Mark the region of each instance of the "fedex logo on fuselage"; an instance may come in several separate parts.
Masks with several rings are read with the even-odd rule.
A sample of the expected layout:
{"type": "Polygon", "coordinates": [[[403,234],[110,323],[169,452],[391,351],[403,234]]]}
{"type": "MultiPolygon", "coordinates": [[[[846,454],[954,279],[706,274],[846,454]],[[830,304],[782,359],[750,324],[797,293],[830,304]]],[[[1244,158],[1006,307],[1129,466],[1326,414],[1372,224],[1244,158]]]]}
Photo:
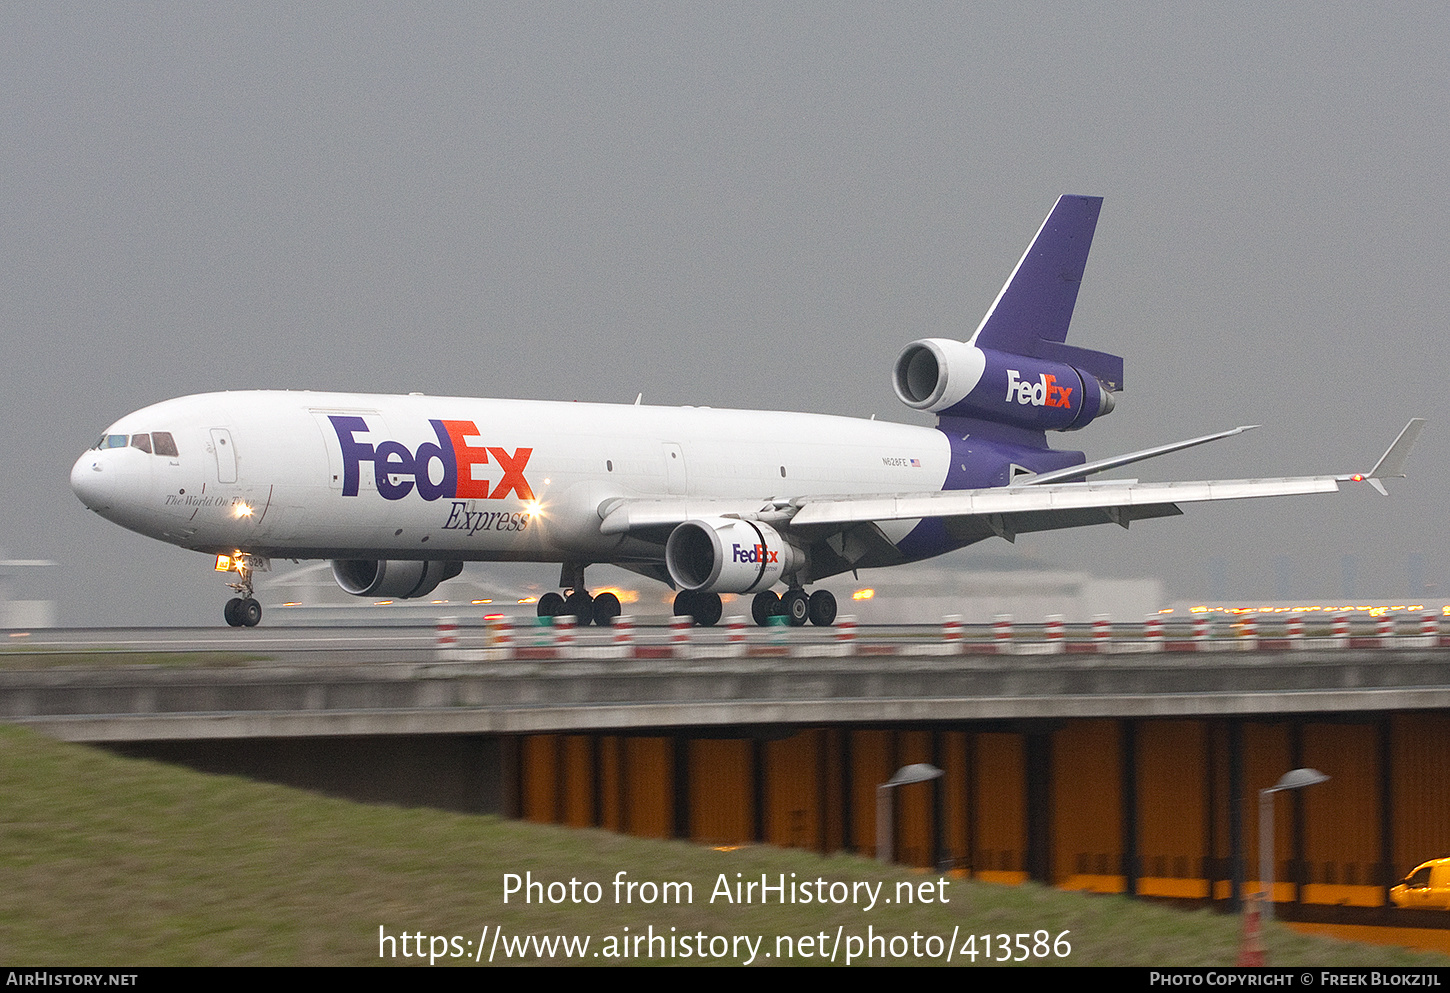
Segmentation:
{"type": "Polygon", "coordinates": [[[467,499],[503,499],[513,492],[521,500],[532,500],[535,496],[523,473],[533,449],[520,447],[510,454],[505,448],[468,444],[467,438],[482,438],[473,421],[429,420],[439,443],[423,442],[415,452],[397,441],[382,441],[376,445],[356,439],[356,435],[371,432],[362,416],[328,415],[339,439],[343,461],[343,496],[358,496],[362,462],[372,463],[377,492],[387,500],[401,500],[414,490],[427,502],[443,497],[467,499]],[[474,466],[490,464],[490,457],[504,472],[497,486],[474,476],[474,466]],[[434,464],[441,466],[442,479],[434,482],[434,464]]]}
{"type": "Polygon", "coordinates": [[[1063,387],[1056,385],[1056,376],[1048,374],[1042,374],[1037,382],[1021,379],[1018,370],[1009,369],[1006,395],[1004,399],[1008,401],[1016,400],[1019,404],[1027,405],[1069,408],[1073,387],[1063,387]]]}
{"type": "Polygon", "coordinates": [[[778,562],[779,550],[769,550],[764,544],[758,544],[751,546],[744,546],[738,543],[733,543],[733,560],[738,563],[755,563],[764,562],[773,563],[778,562]]]}

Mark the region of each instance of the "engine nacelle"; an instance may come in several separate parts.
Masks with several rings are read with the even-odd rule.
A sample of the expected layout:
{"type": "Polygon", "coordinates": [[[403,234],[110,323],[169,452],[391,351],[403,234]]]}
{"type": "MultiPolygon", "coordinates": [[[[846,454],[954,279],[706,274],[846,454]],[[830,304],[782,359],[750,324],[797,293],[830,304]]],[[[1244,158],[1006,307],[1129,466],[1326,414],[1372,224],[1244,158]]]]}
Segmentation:
{"type": "Polygon", "coordinates": [[[898,355],[893,372],[893,386],[899,398],[909,406],[948,417],[966,417],[1038,430],[1076,430],[1114,409],[1113,396],[1093,375],[1063,363],[980,348],[961,341],[931,338],[912,342],[898,355]]]}
{"type": "Polygon", "coordinates": [[[723,518],[687,520],[672,531],[666,545],[665,561],[671,578],[680,589],[711,593],[752,593],[768,589],[784,576],[792,575],[805,564],[804,553],[784,539],[775,529],[762,522],[723,518]]]}
{"type": "Polygon", "coordinates": [[[401,599],[420,597],[430,594],[441,582],[460,575],[463,565],[462,561],[369,560],[332,560],[333,579],[345,592],[357,596],[380,596],[401,599]]]}

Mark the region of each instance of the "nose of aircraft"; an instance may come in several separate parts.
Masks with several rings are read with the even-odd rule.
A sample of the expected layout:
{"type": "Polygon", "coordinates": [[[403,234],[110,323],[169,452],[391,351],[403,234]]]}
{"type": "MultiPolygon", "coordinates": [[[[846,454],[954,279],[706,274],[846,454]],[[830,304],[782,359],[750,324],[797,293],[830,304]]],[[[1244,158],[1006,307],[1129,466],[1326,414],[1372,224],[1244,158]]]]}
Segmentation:
{"type": "Polygon", "coordinates": [[[85,506],[94,511],[101,512],[109,509],[114,501],[116,490],[116,474],[113,466],[108,470],[101,452],[93,450],[85,453],[78,459],[71,470],[70,479],[72,490],[85,506]]]}

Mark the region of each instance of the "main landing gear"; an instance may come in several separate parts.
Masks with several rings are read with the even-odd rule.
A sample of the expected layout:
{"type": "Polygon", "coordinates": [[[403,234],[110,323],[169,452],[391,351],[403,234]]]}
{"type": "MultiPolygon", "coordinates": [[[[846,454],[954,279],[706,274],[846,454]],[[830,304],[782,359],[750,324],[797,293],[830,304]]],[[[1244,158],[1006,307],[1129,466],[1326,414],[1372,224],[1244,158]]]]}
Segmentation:
{"type": "Polygon", "coordinates": [[[540,618],[573,615],[578,626],[586,626],[592,623],[604,627],[612,626],[613,622],[622,612],[620,602],[615,594],[607,592],[592,597],[585,589],[565,590],[566,595],[553,592],[546,593],[538,599],[537,614],[540,618]]]}
{"type": "Polygon", "coordinates": [[[564,593],[547,592],[538,599],[537,614],[540,618],[573,615],[578,626],[587,626],[591,623],[603,627],[611,626],[622,611],[620,601],[614,593],[605,592],[595,596],[590,595],[584,585],[584,565],[565,563],[561,570],[560,584],[564,593]]]}
{"type": "Polygon", "coordinates": [[[837,606],[835,598],[828,590],[818,590],[809,595],[798,586],[787,591],[784,596],[779,597],[772,591],[764,591],[755,595],[752,601],[752,617],[758,626],[769,626],[773,617],[784,616],[790,626],[802,626],[809,621],[818,626],[832,626],[837,615],[837,606]]]}
{"type": "MultiPolygon", "coordinates": [[[[789,626],[802,626],[809,621],[818,626],[829,626],[833,624],[837,613],[836,599],[829,591],[819,590],[811,594],[798,587],[788,590],[782,598],[772,591],[766,591],[756,594],[751,603],[752,618],[758,626],[768,626],[774,617],[785,617],[789,626]]],[[[720,595],[683,590],[674,597],[674,616],[691,616],[700,626],[714,626],[721,618],[723,610],[720,595]]]]}
{"type": "Polygon", "coordinates": [[[682,590],[676,594],[673,603],[673,615],[679,617],[688,616],[701,626],[709,627],[718,623],[723,613],[723,604],[719,594],[682,590]]]}

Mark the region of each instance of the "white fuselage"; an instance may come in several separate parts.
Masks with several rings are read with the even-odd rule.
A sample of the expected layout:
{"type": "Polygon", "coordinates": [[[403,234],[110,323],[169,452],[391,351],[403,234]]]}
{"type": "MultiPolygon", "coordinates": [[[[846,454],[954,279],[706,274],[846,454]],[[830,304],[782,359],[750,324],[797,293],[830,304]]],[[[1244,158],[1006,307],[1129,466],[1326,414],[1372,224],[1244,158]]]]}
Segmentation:
{"type": "MultiPolygon", "coordinates": [[[[813,414],[534,401],[297,392],[228,392],[185,397],[150,406],[117,420],[99,447],[86,452],[72,468],[72,486],[86,505],[119,525],[180,546],[216,554],[238,551],[281,557],[560,561],[659,560],[659,547],[629,535],[603,533],[599,525],[612,500],[649,499],[698,501],[701,514],[749,513],[765,502],[819,495],[924,492],[942,487],[951,453],[945,436],[935,429],[813,414]],[[174,438],[175,456],[135,447],[135,438],[160,431],[174,438]]],[[[902,521],[882,527],[893,542],[910,531],[915,522],[902,521]]]]}

